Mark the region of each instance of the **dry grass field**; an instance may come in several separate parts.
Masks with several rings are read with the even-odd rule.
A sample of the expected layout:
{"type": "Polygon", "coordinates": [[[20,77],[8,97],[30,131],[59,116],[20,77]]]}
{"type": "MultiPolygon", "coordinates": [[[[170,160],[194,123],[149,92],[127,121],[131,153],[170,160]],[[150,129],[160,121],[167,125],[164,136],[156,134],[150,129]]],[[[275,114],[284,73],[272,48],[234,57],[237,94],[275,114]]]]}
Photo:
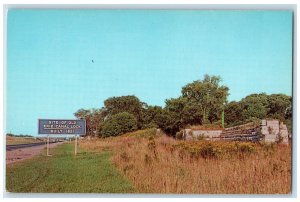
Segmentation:
{"type": "Polygon", "coordinates": [[[31,137],[20,137],[6,136],[6,145],[10,145],[23,144],[35,143],[42,142],[42,140],[33,138],[31,137]]]}
{"type": "Polygon", "coordinates": [[[112,151],[113,155],[111,159],[116,166],[132,183],[139,193],[177,193],[200,194],[289,194],[291,191],[291,147],[283,145],[269,145],[240,142],[209,142],[205,141],[193,142],[186,142],[173,139],[162,134],[156,134],[156,129],[133,132],[119,137],[114,137],[103,139],[95,139],[91,141],[86,140],[81,142],[80,146],[95,152],[112,151]]]}

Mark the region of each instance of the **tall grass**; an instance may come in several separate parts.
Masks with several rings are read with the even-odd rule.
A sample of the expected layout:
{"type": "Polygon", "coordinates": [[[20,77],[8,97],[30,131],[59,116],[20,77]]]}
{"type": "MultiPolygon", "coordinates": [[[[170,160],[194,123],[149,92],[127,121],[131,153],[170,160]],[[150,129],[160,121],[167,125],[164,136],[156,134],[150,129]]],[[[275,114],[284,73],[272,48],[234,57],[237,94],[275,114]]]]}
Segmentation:
{"type": "Polygon", "coordinates": [[[92,141],[83,142],[82,146],[89,148],[95,151],[108,150],[112,150],[114,154],[112,160],[115,165],[130,179],[139,192],[144,193],[186,193],[209,194],[288,194],[291,190],[291,150],[289,146],[273,145],[260,145],[251,143],[223,142],[185,142],[176,140],[166,136],[157,136],[153,135],[137,136],[128,134],[122,137],[92,141]]]}

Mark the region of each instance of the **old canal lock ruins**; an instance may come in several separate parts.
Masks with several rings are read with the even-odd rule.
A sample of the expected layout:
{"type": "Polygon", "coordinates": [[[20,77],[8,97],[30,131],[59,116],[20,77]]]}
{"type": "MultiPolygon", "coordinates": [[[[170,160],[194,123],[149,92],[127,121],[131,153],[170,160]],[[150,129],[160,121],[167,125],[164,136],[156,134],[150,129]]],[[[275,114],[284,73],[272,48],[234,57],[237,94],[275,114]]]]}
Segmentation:
{"type": "Polygon", "coordinates": [[[184,129],[183,139],[188,140],[200,140],[200,139],[216,141],[225,140],[250,141],[263,141],[267,143],[271,143],[278,142],[285,144],[289,144],[289,133],[286,125],[278,120],[274,119],[264,119],[257,122],[252,122],[245,124],[227,128],[223,129],[224,128],[214,129],[206,129],[194,127],[193,126],[189,128],[184,129]]]}

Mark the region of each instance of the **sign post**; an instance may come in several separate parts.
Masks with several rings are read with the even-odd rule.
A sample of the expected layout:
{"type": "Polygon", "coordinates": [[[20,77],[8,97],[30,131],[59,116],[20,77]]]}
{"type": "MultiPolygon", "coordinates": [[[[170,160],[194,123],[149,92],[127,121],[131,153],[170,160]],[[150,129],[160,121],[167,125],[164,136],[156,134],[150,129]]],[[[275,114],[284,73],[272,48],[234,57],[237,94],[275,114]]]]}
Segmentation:
{"type": "Polygon", "coordinates": [[[50,142],[49,144],[50,137],[48,133],[47,138],[47,156],[50,156],[49,152],[49,148],[50,144],[49,146],[50,142]]]}
{"type": "Polygon", "coordinates": [[[77,135],[75,135],[75,157],[77,154],[77,150],[78,144],[77,135]]]}
{"type": "Polygon", "coordinates": [[[84,135],[86,132],[86,121],[84,120],[71,120],[51,119],[39,119],[38,122],[38,134],[47,134],[47,156],[50,156],[49,151],[49,143],[50,135],[75,135],[75,156],[77,155],[78,145],[78,135],[84,135]]]}

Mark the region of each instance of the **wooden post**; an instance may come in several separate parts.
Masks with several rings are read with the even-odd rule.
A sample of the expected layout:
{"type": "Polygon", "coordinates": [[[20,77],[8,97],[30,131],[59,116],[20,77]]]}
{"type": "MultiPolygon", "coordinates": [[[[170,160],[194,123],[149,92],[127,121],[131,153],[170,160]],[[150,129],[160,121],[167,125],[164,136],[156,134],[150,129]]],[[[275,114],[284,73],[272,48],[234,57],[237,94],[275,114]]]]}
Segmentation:
{"type": "Polygon", "coordinates": [[[48,133],[47,140],[47,156],[50,156],[49,151],[49,140],[50,138],[48,133]]]}
{"type": "Polygon", "coordinates": [[[77,154],[77,143],[78,145],[77,140],[77,135],[75,135],[75,157],[77,154]]]}

